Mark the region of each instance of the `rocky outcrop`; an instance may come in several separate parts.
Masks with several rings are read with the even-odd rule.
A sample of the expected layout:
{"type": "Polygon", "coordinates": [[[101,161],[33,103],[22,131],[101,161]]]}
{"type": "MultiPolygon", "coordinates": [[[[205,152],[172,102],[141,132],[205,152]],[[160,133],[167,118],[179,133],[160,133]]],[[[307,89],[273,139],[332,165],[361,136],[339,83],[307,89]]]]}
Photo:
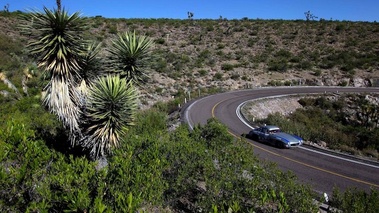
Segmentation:
{"type": "Polygon", "coordinates": [[[262,119],[266,118],[269,114],[278,113],[279,113],[283,115],[287,115],[293,112],[297,109],[302,107],[298,102],[298,100],[302,97],[300,96],[295,96],[297,97],[289,96],[288,97],[272,98],[268,98],[256,100],[249,102],[242,107],[241,111],[244,116],[250,120],[253,119],[253,120],[262,119]]]}

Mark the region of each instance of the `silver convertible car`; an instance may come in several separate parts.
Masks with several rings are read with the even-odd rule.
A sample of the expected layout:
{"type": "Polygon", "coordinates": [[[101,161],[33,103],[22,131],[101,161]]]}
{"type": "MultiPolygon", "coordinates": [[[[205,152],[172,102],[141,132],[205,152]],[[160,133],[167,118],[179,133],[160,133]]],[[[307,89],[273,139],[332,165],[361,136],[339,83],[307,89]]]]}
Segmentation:
{"type": "Polygon", "coordinates": [[[259,142],[267,143],[274,146],[282,148],[288,148],[302,145],[303,141],[299,136],[294,135],[282,132],[279,127],[271,125],[266,125],[254,129],[249,132],[247,136],[249,138],[255,140],[259,142]]]}

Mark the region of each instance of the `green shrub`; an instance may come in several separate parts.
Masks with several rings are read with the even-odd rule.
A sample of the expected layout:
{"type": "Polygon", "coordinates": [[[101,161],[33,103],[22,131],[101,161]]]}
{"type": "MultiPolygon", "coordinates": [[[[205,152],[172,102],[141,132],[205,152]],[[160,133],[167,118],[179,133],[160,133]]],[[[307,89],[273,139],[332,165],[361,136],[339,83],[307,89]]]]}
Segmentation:
{"type": "Polygon", "coordinates": [[[269,71],[286,72],[288,68],[288,63],[285,59],[281,59],[277,60],[273,59],[274,60],[270,60],[267,65],[269,71]]]}
{"type": "Polygon", "coordinates": [[[253,47],[257,41],[257,39],[249,38],[248,41],[247,46],[249,47],[253,47]]]}
{"type": "Polygon", "coordinates": [[[162,45],[165,43],[165,39],[163,38],[157,38],[156,40],[155,38],[155,43],[162,45]]]}
{"type": "Polygon", "coordinates": [[[237,73],[231,75],[231,79],[236,80],[238,80],[240,77],[241,76],[237,73]]]}
{"type": "Polygon", "coordinates": [[[115,25],[109,24],[111,25],[107,25],[108,31],[111,35],[112,34],[116,35],[118,32],[117,25],[115,25]]]}
{"type": "Polygon", "coordinates": [[[303,60],[299,62],[295,67],[296,67],[303,70],[311,69],[312,67],[312,63],[310,61],[306,60],[303,60]]]}
{"type": "Polygon", "coordinates": [[[202,69],[198,71],[201,77],[202,76],[206,76],[208,72],[206,70],[202,69]]]}
{"type": "Polygon", "coordinates": [[[348,86],[348,81],[344,81],[346,80],[342,81],[337,85],[340,86],[348,86]]]}
{"type": "Polygon", "coordinates": [[[194,134],[195,140],[196,140],[202,141],[200,140],[205,140],[208,149],[213,149],[219,146],[225,146],[232,142],[232,136],[228,133],[227,128],[226,126],[222,124],[218,121],[216,119],[212,118],[207,121],[207,125],[201,128],[197,127],[194,131],[193,136],[194,134]],[[199,134],[198,130],[201,130],[201,133],[199,134]]]}
{"type": "Polygon", "coordinates": [[[368,192],[362,190],[354,189],[349,189],[342,194],[336,187],[333,191],[333,196],[330,202],[330,206],[334,207],[343,212],[361,212],[372,213],[376,212],[379,208],[379,190],[372,189],[368,192]]]}
{"type": "Polygon", "coordinates": [[[223,78],[223,74],[218,72],[216,74],[215,72],[214,79],[217,80],[222,80],[223,78]]]}
{"type": "Polygon", "coordinates": [[[317,76],[321,76],[322,72],[321,70],[317,69],[316,71],[315,69],[314,75],[317,76]]]}
{"type": "Polygon", "coordinates": [[[225,48],[225,44],[223,43],[218,43],[217,45],[217,49],[220,50],[225,48]]]}
{"type": "Polygon", "coordinates": [[[7,53],[0,50],[0,72],[5,71],[7,71],[9,74],[11,70],[12,72],[17,71],[22,68],[22,62],[21,57],[22,57],[20,53],[17,54],[13,53],[7,53]]]}
{"type": "Polygon", "coordinates": [[[234,65],[232,64],[225,63],[221,65],[221,69],[225,71],[230,71],[234,69],[234,65]]]}

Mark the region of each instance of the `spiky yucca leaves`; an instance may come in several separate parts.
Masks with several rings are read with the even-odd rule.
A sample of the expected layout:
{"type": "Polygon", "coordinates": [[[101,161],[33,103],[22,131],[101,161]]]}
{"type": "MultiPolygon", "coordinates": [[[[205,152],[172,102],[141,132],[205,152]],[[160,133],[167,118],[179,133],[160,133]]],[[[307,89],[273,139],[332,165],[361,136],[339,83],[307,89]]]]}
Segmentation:
{"type": "Polygon", "coordinates": [[[58,11],[56,10],[52,11],[44,7],[44,13],[40,12],[33,12],[25,15],[22,27],[23,31],[29,35],[31,39],[28,45],[30,49],[31,54],[35,54],[38,58],[38,65],[51,73],[51,74],[63,77],[66,79],[70,79],[69,77],[78,75],[77,71],[80,69],[79,63],[80,57],[85,51],[83,38],[79,35],[86,29],[84,23],[78,12],[70,15],[64,10],[58,11]]]}
{"type": "Polygon", "coordinates": [[[116,71],[122,78],[126,78],[128,82],[129,81],[133,81],[137,83],[142,81],[144,76],[146,76],[145,72],[146,64],[146,59],[148,59],[149,55],[153,42],[149,37],[136,35],[135,32],[126,32],[122,34],[119,34],[117,39],[113,43],[109,51],[111,53],[110,58],[110,63],[112,70],[116,70],[116,71]]]}
{"type": "Polygon", "coordinates": [[[97,43],[93,42],[92,43],[88,43],[86,47],[86,52],[81,56],[80,65],[81,69],[79,70],[79,74],[81,78],[81,82],[78,88],[81,93],[81,94],[85,95],[87,91],[87,87],[91,84],[91,82],[104,74],[104,68],[102,64],[102,60],[98,57],[98,55],[100,51],[101,43],[97,43]]]}
{"type": "Polygon", "coordinates": [[[80,76],[83,78],[81,79],[87,81],[85,82],[90,82],[92,78],[93,79],[97,79],[98,78],[100,74],[101,76],[103,71],[102,62],[100,58],[98,58],[98,55],[100,51],[101,43],[97,43],[93,42],[92,43],[88,43],[88,45],[86,45],[86,51],[82,57],[81,61],[81,65],[80,76]]]}
{"type": "Polygon", "coordinates": [[[91,155],[95,158],[101,157],[110,152],[113,147],[117,147],[119,145],[121,138],[126,132],[128,126],[133,125],[134,118],[137,107],[137,94],[132,82],[127,82],[125,78],[121,78],[118,75],[114,76],[107,76],[99,78],[89,88],[87,100],[87,106],[85,114],[86,125],[83,132],[86,136],[83,140],[83,145],[86,147],[91,149],[91,155]]]}
{"type": "Polygon", "coordinates": [[[76,86],[80,81],[80,76],[78,72],[80,69],[80,56],[84,51],[83,44],[84,42],[80,36],[81,33],[84,29],[84,25],[78,13],[70,15],[64,10],[50,10],[44,7],[44,13],[40,12],[34,12],[26,14],[22,27],[23,32],[27,33],[30,38],[29,48],[31,53],[36,55],[38,60],[38,66],[49,73],[51,79],[45,88],[46,94],[44,101],[48,108],[60,118],[69,129],[72,136],[80,132],[78,119],[79,117],[79,105],[80,101],[79,94],[76,90],[76,86]]]}

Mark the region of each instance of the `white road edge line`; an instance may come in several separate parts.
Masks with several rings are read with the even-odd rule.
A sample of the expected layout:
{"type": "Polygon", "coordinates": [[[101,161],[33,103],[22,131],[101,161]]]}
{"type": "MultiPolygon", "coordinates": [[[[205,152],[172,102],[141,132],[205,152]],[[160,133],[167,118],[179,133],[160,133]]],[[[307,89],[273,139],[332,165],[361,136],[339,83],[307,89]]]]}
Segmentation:
{"type": "Polygon", "coordinates": [[[298,147],[296,148],[298,148],[306,150],[312,152],[319,154],[325,155],[331,157],[339,159],[346,161],[351,162],[362,165],[375,168],[379,169],[379,166],[377,166],[365,163],[358,161],[353,160],[341,157],[330,154],[325,153],[318,151],[310,149],[300,146],[298,147]]]}

